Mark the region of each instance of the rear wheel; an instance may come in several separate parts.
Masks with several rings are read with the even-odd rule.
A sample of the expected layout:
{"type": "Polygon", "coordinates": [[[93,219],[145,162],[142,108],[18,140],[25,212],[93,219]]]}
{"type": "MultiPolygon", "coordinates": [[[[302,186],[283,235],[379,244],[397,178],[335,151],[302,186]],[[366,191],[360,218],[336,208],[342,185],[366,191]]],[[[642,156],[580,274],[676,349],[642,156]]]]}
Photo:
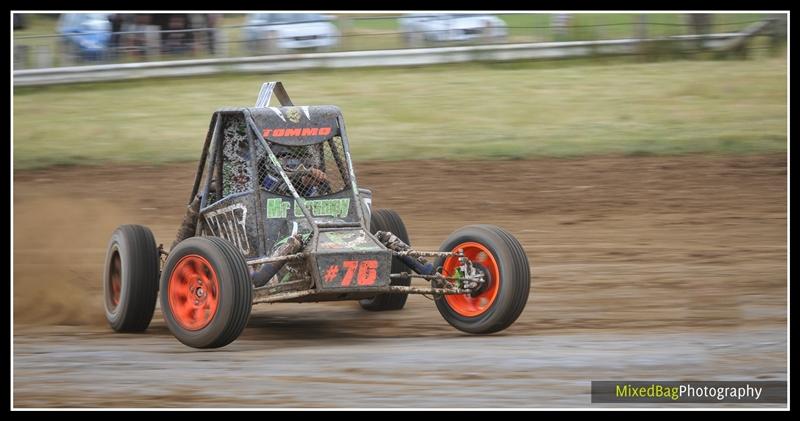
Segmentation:
{"type": "MultiPolygon", "coordinates": [[[[399,215],[394,211],[390,209],[376,209],[371,213],[370,232],[374,234],[378,231],[389,231],[407,244],[410,244],[407,231],[403,222],[399,215]]],[[[372,298],[363,299],[359,301],[362,308],[369,311],[376,311],[399,310],[403,308],[407,300],[408,294],[393,293],[389,294],[380,294],[372,298]]],[[[411,272],[409,268],[397,257],[392,257],[391,273],[411,272]]],[[[411,277],[405,277],[401,279],[393,279],[390,285],[406,286],[410,286],[411,282],[411,277]]]]}
{"type": "Polygon", "coordinates": [[[180,342],[195,348],[215,348],[225,346],[237,338],[244,329],[249,318],[252,304],[252,283],[244,258],[239,250],[229,242],[219,237],[192,237],[181,242],[170,252],[161,277],[161,306],[165,321],[169,329],[180,342]]]}
{"type": "Polygon", "coordinates": [[[109,244],[105,264],[103,283],[105,315],[110,326],[117,332],[137,332],[147,330],[153,315],[157,298],[159,270],[159,254],[153,234],[147,227],[136,225],[122,225],[115,230],[109,244]]]}
{"type": "MultiPolygon", "coordinates": [[[[519,317],[527,302],[530,289],[530,270],[528,260],[521,245],[513,236],[501,228],[490,225],[471,225],[454,232],[445,242],[439,250],[455,252],[461,250],[472,263],[475,268],[484,273],[485,284],[473,294],[453,295],[445,295],[436,299],[436,306],[446,321],[458,329],[468,333],[483,334],[498,332],[508,327],[519,317]]],[[[436,267],[442,267],[442,273],[446,276],[457,276],[457,269],[460,265],[456,257],[438,258],[436,267]]]]}

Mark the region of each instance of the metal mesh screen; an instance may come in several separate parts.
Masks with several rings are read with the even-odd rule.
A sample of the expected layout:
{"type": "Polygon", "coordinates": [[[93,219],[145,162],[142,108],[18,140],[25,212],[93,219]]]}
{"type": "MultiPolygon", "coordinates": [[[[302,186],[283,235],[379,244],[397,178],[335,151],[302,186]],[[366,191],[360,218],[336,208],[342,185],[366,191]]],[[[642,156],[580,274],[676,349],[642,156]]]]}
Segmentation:
{"type": "MultiPolygon", "coordinates": [[[[305,146],[286,146],[268,142],[270,148],[276,156],[291,182],[293,186],[301,197],[308,198],[322,196],[340,192],[349,186],[349,175],[342,139],[338,135],[321,143],[305,146]]],[[[258,167],[259,183],[261,187],[275,194],[291,196],[290,190],[280,175],[279,171],[271,162],[265,149],[261,145],[258,150],[258,167]]]]}
{"type": "Polygon", "coordinates": [[[250,153],[245,123],[243,118],[239,117],[228,117],[225,121],[223,133],[224,137],[222,151],[222,196],[226,197],[230,195],[250,191],[252,188],[250,182],[251,178],[250,153]]]}
{"type": "Polygon", "coordinates": [[[252,190],[251,180],[252,176],[250,152],[244,118],[231,116],[219,117],[223,119],[222,136],[220,147],[209,158],[213,164],[211,168],[211,181],[207,204],[212,204],[231,195],[252,190]]]}

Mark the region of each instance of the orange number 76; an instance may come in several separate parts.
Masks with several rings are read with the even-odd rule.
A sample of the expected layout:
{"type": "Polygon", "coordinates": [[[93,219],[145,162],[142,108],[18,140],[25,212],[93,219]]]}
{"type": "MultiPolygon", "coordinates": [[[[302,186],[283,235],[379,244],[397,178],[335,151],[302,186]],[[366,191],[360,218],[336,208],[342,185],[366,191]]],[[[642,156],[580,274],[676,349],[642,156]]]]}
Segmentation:
{"type": "Polygon", "coordinates": [[[342,286],[349,286],[357,269],[357,285],[371,285],[375,283],[377,275],[377,270],[378,264],[377,260],[353,261],[343,261],[342,265],[346,268],[346,272],[342,280],[342,286]]]}

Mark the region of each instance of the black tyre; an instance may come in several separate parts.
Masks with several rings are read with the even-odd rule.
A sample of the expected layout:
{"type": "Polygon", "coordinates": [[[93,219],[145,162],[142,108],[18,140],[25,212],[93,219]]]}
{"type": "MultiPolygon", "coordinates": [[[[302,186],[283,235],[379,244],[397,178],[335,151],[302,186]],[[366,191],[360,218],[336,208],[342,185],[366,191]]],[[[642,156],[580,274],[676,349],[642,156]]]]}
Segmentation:
{"type": "Polygon", "coordinates": [[[227,345],[238,337],[245,327],[250,315],[252,303],[252,284],[245,260],[240,251],[228,241],[218,237],[192,237],[181,242],[171,251],[165,264],[160,283],[161,297],[161,307],[166,325],[179,341],[189,346],[197,348],[217,348],[227,345]]]}
{"type": "MultiPolygon", "coordinates": [[[[477,293],[460,295],[445,295],[436,299],[436,306],[446,321],[461,331],[477,334],[486,334],[500,331],[510,326],[521,314],[527,302],[530,290],[530,269],[528,260],[520,243],[510,234],[501,228],[490,225],[472,225],[456,230],[441,246],[440,251],[455,251],[462,249],[474,266],[485,273],[485,278],[489,280],[477,293]]],[[[436,267],[443,267],[443,273],[448,276],[453,276],[458,265],[458,258],[437,258],[436,267]]]]}
{"type": "MultiPolygon", "coordinates": [[[[399,215],[394,211],[390,209],[375,209],[371,215],[370,230],[373,234],[379,231],[389,231],[406,243],[410,245],[407,231],[403,222],[399,215]]],[[[407,300],[408,294],[393,293],[389,294],[380,294],[372,298],[364,299],[358,301],[363,309],[370,311],[378,311],[399,310],[403,308],[407,300]]],[[[392,257],[391,273],[412,272],[398,257],[392,257]]],[[[390,285],[410,286],[411,282],[411,277],[407,277],[400,279],[393,279],[390,285]]]]}
{"type": "Polygon", "coordinates": [[[153,234],[147,227],[136,225],[122,225],[115,230],[110,240],[106,257],[103,284],[105,315],[110,326],[117,332],[138,332],[146,330],[150,323],[154,312],[158,290],[159,266],[159,254],[153,234]]]}

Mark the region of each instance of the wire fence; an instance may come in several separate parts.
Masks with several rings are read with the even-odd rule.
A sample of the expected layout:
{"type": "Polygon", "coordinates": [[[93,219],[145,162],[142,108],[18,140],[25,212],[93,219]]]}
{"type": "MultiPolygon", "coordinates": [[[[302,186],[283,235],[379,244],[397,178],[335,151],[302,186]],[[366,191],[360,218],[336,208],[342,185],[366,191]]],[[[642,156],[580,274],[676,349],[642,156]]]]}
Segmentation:
{"type": "MultiPolygon", "coordinates": [[[[469,45],[566,41],[583,41],[634,38],[662,38],[686,35],[735,32],[772,17],[766,14],[741,17],[737,15],[633,15],[601,17],[618,21],[591,21],[593,16],[574,14],[459,15],[405,16],[325,16],[312,19],[299,19],[272,24],[258,20],[251,15],[220,19],[221,25],[211,25],[210,15],[189,15],[181,21],[173,17],[161,20],[145,15],[116,15],[124,24],[112,25],[110,15],[105,23],[95,14],[78,14],[71,17],[74,25],[64,24],[65,17],[38,17],[38,27],[50,25],[34,34],[21,28],[14,31],[14,70],[72,66],[208,58],[228,58],[311,52],[360,51],[469,45]]],[[[775,25],[769,33],[768,45],[783,45],[785,37],[785,26],[775,25]]],[[[765,45],[752,45],[760,50],[765,45]]]]}

